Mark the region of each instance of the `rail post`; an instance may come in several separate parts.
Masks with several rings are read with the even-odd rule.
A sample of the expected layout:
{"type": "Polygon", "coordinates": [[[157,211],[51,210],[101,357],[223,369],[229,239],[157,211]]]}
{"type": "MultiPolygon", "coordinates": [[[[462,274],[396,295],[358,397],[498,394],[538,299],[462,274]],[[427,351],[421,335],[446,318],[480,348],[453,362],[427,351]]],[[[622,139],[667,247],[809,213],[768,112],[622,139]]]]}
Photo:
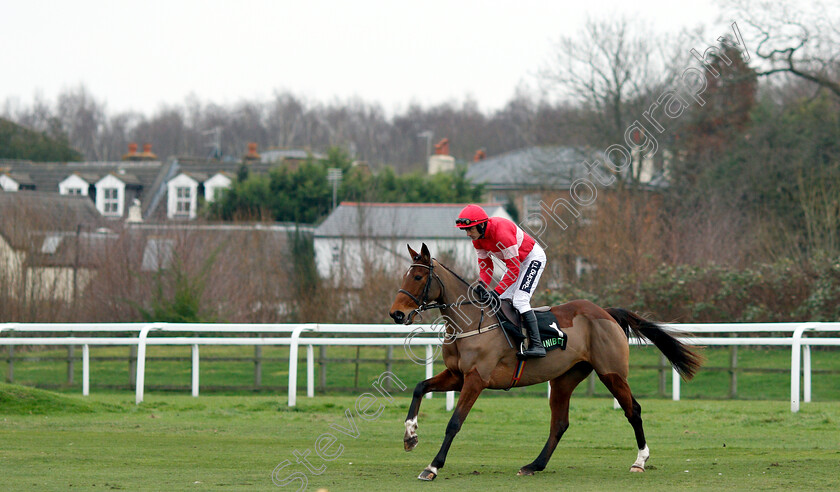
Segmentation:
{"type": "Polygon", "coordinates": [[[314,398],[314,388],[315,384],[314,379],[314,346],[310,344],[307,347],[307,397],[314,398]]]}
{"type": "Polygon", "coordinates": [[[681,386],[681,382],[679,374],[676,369],[672,369],[672,401],[680,401],[681,386]]]}
{"type": "Polygon", "coordinates": [[[138,344],[136,370],[136,396],[135,403],[138,404],[142,403],[144,396],[144,383],[145,373],[146,351],[146,343],[149,331],[156,329],[161,329],[162,325],[161,323],[154,323],[142,328],[138,336],[138,344]]]}
{"type": "MultiPolygon", "coordinates": [[[[800,373],[802,346],[802,340],[805,330],[814,329],[817,325],[814,323],[806,323],[797,327],[793,334],[793,340],[791,346],[791,411],[796,414],[800,408],[800,373]]],[[[807,378],[808,383],[810,386],[810,374],[807,378]]],[[[808,369],[810,373],[810,367],[808,369]]]]}
{"type": "Polygon", "coordinates": [[[192,395],[194,397],[199,397],[199,344],[193,344],[191,352],[192,360],[192,385],[191,383],[192,395]]]}
{"type": "Polygon", "coordinates": [[[90,353],[88,344],[84,344],[82,347],[82,365],[83,363],[82,373],[83,396],[89,396],[90,378],[90,363],[89,361],[90,357],[89,353],[90,353]]]}
{"type": "Polygon", "coordinates": [[[319,326],[315,323],[314,327],[311,325],[301,325],[295,328],[291,336],[289,352],[289,373],[288,396],[288,406],[292,407],[296,406],[297,381],[298,361],[298,357],[300,337],[303,331],[317,331],[319,326]]]}

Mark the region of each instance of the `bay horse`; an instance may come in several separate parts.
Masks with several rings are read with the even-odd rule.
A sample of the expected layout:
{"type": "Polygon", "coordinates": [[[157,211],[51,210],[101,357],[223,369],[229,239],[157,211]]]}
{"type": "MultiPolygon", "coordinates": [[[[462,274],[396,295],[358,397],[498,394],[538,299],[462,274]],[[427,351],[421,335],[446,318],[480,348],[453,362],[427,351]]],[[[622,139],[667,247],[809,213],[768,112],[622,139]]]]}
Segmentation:
{"type": "Polygon", "coordinates": [[[640,405],[633,396],[627,381],[629,369],[629,334],[650,340],[666,357],[678,373],[687,380],[692,378],[702,363],[701,357],[658,325],[624,309],[604,309],[587,300],[576,300],[550,308],[568,338],[565,350],[550,350],[544,358],[528,360],[523,367],[518,367],[517,351],[502,330],[494,310],[477,300],[471,285],[432,257],[424,243],[419,254],[408,246],[412,261],[389,313],[396,323],[411,324],[415,315],[428,309],[439,309],[444,318],[446,335],[442,348],[444,371],[416,385],[405,422],[404,449],[411,452],[418,443],[417,418],[422,397],[429,392],[461,391],[458,402],[448,423],[440,450],[432,461],[417,477],[422,480],[434,480],[444,465],[449,448],[476,400],[484,389],[506,390],[514,386],[527,386],[549,381],[551,418],[548,440],[535,460],[519,469],[518,475],[531,475],[545,468],[560,439],[569,426],[569,401],[574,388],[593,371],[619,403],[634,431],[638,450],[637,458],[630,468],[630,472],[643,472],[650,454],[643,430],[640,405]]]}

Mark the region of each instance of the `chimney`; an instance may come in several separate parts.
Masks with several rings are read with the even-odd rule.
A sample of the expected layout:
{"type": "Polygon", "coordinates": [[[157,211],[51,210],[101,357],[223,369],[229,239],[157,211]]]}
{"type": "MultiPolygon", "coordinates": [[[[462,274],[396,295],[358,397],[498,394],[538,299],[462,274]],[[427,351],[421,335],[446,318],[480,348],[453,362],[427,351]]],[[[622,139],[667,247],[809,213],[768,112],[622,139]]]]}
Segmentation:
{"type": "Polygon", "coordinates": [[[158,158],[152,151],[152,143],[143,143],[143,152],[139,155],[141,160],[157,160],[158,158]]]}
{"type": "Polygon", "coordinates": [[[435,174],[441,172],[449,172],[455,169],[455,158],[449,155],[449,142],[448,138],[443,138],[439,143],[435,144],[435,150],[433,155],[429,157],[428,166],[428,174],[435,174]]]}
{"type": "Polygon", "coordinates": [[[138,144],[134,142],[128,143],[128,153],[122,156],[122,160],[137,160],[138,156],[137,152],[138,144]]]}
{"type": "Polygon", "coordinates": [[[439,143],[435,144],[435,148],[434,155],[449,155],[449,142],[448,138],[443,138],[439,143]]]}
{"type": "Polygon", "coordinates": [[[473,162],[479,162],[485,159],[486,157],[486,153],[484,149],[480,149],[475,152],[473,159],[473,162]]]}
{"type": "Polygon", "coordinates": [[[261,155],[257,152],[258,144],[255,142],[248,142],[248,149],[247,154],[243,157],[243,161],[248,162],[257,161],[261,160],[261,155]]]}
{"type": "Polygon", "coordinates": [[[142,216],[141,205],[140,200],[136,198],[132,200],[132,205],[129,206],[128,212],[128,216],[125,222],[132,223],[139,223],[143,222],[142,216]]]}

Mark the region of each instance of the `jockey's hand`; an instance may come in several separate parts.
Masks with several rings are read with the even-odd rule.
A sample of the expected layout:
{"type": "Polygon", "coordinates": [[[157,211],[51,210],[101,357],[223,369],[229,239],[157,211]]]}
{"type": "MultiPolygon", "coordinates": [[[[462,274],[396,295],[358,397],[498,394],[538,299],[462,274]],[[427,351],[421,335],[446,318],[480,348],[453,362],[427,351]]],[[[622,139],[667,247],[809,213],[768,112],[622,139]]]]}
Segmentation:
{"type": "Polygon", "coordinates": [[[478,299],[481,304],[488,305],[495,307],[500,305],[500,301],[499,296],[494,290],[488,290],[483,282],[479,282],[475,288],[478,299]]]}

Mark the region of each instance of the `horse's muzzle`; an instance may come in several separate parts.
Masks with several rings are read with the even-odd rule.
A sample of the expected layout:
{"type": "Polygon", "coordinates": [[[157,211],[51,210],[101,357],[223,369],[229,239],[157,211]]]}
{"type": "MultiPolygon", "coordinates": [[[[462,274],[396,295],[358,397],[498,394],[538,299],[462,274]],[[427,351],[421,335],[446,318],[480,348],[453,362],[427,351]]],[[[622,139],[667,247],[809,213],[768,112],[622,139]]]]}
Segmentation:
{"type": "Polygon", "coordinates": [[[395,311],[390,313],[390,316],[394,319],[395,323],[400,324],[404,324],[406,319],[405,314],[401,311],[395,311]]]}

